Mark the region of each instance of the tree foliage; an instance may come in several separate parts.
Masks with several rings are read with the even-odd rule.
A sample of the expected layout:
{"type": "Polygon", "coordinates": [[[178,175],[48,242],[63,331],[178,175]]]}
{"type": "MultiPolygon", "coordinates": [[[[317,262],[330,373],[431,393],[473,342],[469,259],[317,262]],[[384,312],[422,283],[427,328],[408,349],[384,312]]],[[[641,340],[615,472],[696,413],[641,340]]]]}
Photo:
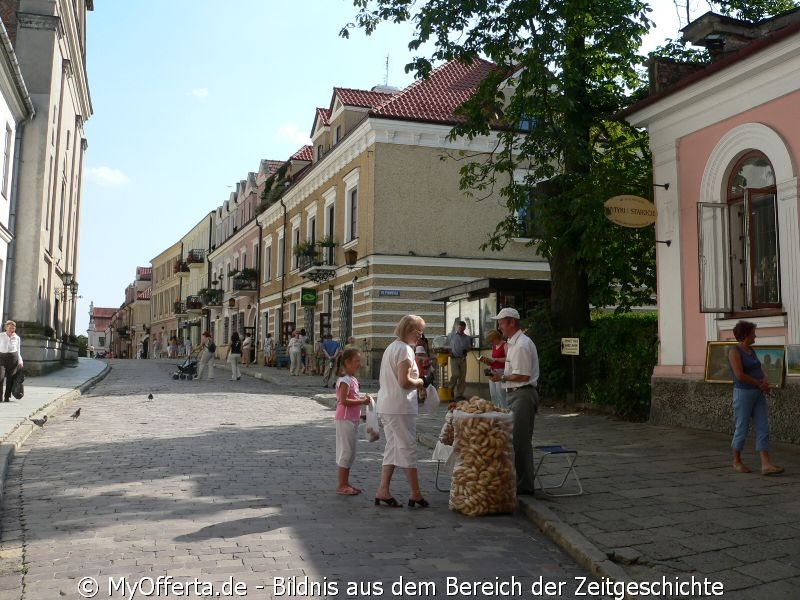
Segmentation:
{"type": "Polygon", "coordinates": [[[743,20],[747,20],[752,22],[756,22],[762,19],[795,9],[800,5],[793,0],[724,0],[710,3],[712,9],[716,6],[721,14],[743,20]]]}
{"type": "Polygon", "coordinates": [[[637,51],[650,26],[648,2],[638,0],[475,0],[353,0],[358,10],[353,26],[371,33],[382,22],[413,22],[416,31],[408,47],[413,51],[433,47],[426,55],[417,55],[405,68],[425,78],[440,61],[456,60],[468,63],[481,56],[498,65],[462,109],[463,123],[453,128],[450,136],[472,138],[499,130],[498,145],[493,153],[473,157],[461,167],[462,187],[479,197],[497,189],[506,201],[509,213],[486,244],[499,249],[509,238],[519,236],[518,212],[532,215],[536,231],[536,249],[550,261],[552,285],[551,308],[557,329],[579,331],[589,324],[589,303],[635,305],[652,295],[654,244],[652,230],[624,231],[604,220],[603,201],[616,194],[636,194],[651,198],[650,157],[645,136],[613,118],[627,103],[628,92],[639,84],[635,68],[643,62],[637,51]],[[521,134],[519,124],[525,122],[532,127],[521,134]]]}

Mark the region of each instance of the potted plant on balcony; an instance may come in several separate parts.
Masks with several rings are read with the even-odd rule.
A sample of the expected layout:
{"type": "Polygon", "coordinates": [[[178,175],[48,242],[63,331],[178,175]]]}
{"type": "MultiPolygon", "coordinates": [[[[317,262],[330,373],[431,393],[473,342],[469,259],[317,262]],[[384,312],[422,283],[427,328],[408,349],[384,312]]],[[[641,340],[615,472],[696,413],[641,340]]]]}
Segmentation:
{"type": "Polygon", "coordinates": [[[235,277],[238,279],[247,279],[256,280],[258,277],[258,270],[253,268],[245,268],[238,272],[238,273],[235,277]]]}
{"type": "Polygon", "coordinates": [[[293,252],[295,256],[309,256],[313,254],[314,250],[314,244],[308,241],[298,243],[294,248],[293,252]]]}
{"type": "Polygon", "coordinates": [[[317,244],[322,247],[336,247],[337,243],[332,235],[328,235],[319,240],[317,244]]]}

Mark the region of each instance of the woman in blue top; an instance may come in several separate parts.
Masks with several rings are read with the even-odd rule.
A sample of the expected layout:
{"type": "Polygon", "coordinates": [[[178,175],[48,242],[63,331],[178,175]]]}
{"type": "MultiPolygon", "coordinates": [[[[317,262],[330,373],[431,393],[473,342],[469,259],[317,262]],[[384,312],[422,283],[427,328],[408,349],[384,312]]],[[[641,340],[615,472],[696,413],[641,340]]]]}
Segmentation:
{"type": "Polygon", "coordinates": [[[751,420],[752,421],[756,438],[756,448],[760,455],[762,475],[773,475],[782,473],[784,469],[771,463],[769,456],[769,434],[768,409],[765,394],[769,392],[769,385],[759,360],[752,347],[756,337],[756,325],[746,321],[739,321],[732,331],[738,343],[729,352],[728,357],[734,380],[733,397],[733,407],[735,423],[735,430],[732,442],[734,470],[740,473],[751,473],[750,469],[742,462],[741,453],[751,420]]]}

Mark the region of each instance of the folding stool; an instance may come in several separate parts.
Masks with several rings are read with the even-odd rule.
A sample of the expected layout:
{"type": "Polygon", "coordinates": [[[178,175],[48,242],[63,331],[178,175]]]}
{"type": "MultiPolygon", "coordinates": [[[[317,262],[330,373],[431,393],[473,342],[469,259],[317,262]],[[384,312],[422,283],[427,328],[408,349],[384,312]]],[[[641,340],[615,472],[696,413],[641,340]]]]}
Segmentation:
{"type": "Polygon", "coordinates": [[[560,445],[539,445],[533,447],[542,454],[535,466],[534,479],[544,494],[555,497],[582,495],[583,491],[582,485],[575,468],[575,464],[579,453],[575,450],[570,450],[565,448],[560,445]],[[547,458],[555,456],[563,456],[566,461],[565,473],[559,484],[546,486],[542,480],[542,476],[539,472],[547,458]],[[574,481],[577,491],[564,491],[567,481],[571,476],[574,481]]]}

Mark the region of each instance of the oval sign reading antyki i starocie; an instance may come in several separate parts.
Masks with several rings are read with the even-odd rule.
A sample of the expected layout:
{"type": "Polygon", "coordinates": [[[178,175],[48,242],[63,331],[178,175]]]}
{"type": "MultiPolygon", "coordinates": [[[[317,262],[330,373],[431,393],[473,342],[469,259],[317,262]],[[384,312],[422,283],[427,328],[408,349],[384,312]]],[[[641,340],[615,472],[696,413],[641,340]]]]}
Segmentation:
{"type": "Polygon", "coordinates": [[[620,195],[608,199],[604,204],[605,215],[609,220],[618,225],[630,228],[642,228],[654,224],[656,221],[657,213],[655,205],[646,199],[638,196],[630,195],[620,195]]]}

